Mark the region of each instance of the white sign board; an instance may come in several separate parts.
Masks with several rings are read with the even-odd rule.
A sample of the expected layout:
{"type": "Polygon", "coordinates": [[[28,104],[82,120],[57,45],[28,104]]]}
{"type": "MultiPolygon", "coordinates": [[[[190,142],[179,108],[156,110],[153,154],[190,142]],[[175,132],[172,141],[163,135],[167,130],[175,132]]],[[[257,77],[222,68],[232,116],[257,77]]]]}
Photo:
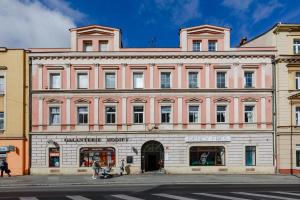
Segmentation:
{"type": "Polygon", "coordinates": [[[185,142],[229,142],[231,141],[231,137],[229,136],[216,136],[210,135],[207,135],[203,136],[189,136],[185,137],[185,142]]]}

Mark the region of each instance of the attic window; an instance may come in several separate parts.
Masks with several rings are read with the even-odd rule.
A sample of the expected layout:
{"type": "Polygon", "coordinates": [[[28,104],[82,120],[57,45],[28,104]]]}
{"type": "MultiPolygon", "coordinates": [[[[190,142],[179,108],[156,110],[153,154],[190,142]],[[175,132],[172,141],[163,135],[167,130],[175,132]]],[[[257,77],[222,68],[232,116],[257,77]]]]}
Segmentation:
{"type": "Polygon", "coordinates": [[[102,51],[100,52],[104,51],[108,51],[108,41],[99,41],[99,51],[102,51]]]}
{"type": "Polygon", "coordinates": [[[217,51],[217,42],[218,41],[212,40],[208,42],[208,51],[217,51]]]}
{"type": "Polygon", "coordinates": [[[193,51],[197,51],[195,52],[201,51],[201,41],[199,40],[193,40],[193,51]]]}
{"type": "Polygon", "coordinates": [[[88,51],[93,51],[92,42],[93,41],[84,41],[83,44],[83,51],[90,52],[88,51]]]}

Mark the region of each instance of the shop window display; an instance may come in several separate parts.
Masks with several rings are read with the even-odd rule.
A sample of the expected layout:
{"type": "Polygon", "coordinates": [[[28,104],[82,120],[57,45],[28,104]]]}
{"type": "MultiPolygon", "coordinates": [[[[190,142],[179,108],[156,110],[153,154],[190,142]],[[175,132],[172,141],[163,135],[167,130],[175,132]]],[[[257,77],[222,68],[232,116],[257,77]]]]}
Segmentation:
{"type": "Polygon", "coordinates": [[[80,149],[80,167],[91,167],[93,163],[93,161],[98,161],[101,167],[105,167],[107,166],[114,167],[116,163],[116,158],[115,149],[112,147],[100,147],[90,148],[85,147],[80,149]]]}
{"type": "Polygon", "coordinates": [[[49,167],[60,167],[60,148],[58,147],[53,147],[49,148],[49,167]]]}
{"type": "Polygon", "coordinates": [[[224,166],[225,164],[225,148],[222,146],[194,146],[190,148],[190,166],[224,166]]]}

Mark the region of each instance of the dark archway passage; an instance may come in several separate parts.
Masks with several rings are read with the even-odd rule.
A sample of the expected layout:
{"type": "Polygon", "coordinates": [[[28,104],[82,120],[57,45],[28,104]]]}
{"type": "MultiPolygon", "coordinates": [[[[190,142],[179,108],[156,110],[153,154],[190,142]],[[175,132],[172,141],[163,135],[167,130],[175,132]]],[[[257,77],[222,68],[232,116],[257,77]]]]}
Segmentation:
{"type": "Polygon", "coordinates": [[[141,166],[142,172],[154,171],[159,170],[160,166],[159,165],[160,160],[162,160],[162,166],[163,168],[164,160],[164,149],[163,145],[160,142],[152,140],[143,144],[141,152],[141,166]]]}

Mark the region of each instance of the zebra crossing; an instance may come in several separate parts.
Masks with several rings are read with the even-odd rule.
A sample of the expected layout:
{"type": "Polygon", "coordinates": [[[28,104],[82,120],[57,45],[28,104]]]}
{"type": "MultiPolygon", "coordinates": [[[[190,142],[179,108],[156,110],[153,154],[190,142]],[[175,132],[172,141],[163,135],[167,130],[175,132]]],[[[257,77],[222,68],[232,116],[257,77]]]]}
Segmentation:
{"type": "MultiPolygon", "coordinates": [[[[147,195],[144,194],[143,197],[138,196],[130,194],[116,194],[106,195],[107,199],[118,200],[138,200],[157,199],[154,197],[159,197],[159,199],[172,200],[211,200],[209,199],[216,200],[249,200],[262,199],[266,200],[270,199],[281,200],[300,200],[300,191],[295,192],[291,191],[266,191],[264,192],[237,192],[215,193],[193,193],[183,194],[177,195],[179,194],[156,193],[147,195]]],[[[94,198],[78,195],[67,195],[62,199],[81,200],[91,200],[102,199],[100,194],[98,198],[92,197],[94,198]]],[[[18,200],[41,200],[44,198],[32,197],[19,197],[18,200]]],[[[56,198],[59,199],[61,198],[56,198]]]]}

